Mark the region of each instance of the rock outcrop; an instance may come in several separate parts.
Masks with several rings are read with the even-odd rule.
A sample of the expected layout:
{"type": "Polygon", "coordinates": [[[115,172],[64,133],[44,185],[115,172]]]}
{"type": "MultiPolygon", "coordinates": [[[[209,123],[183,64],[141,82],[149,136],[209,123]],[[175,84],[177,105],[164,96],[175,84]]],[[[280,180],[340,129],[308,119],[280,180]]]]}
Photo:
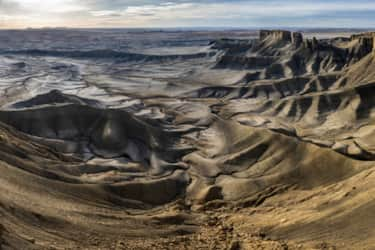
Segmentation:
{"type": "Polygon", "coordinates": [[[297,47],[299,47],[303,42],[303,37],[302,33],[298,32],[293,32],[292,35],[292,43],[297,47]]]}
{"type": "Polygon", "coordinates": [[[373,51],[373,37],[369,34],[365,34],[361,36],[354,36],[350,39],[341,41],[340,43],[323,40],[319,40],[314,37],[311,39],[304,39],[302,33],[277,30],[261,30],[259,39],[252,43],[248,43],[247,48],[244,43],[240,50],[234,51],[230,45],[220,44],[220,48],[225,51],[224,55],[219,58],[215,68],[230,68],[239,70],[243,69],[257,71],[251,73],[252,77],[248,78],[258,80],[274,78],[283,78],[301,76],[305,74],[311,74],[328,73],[343,70],[344,68],[357,62],[373,51]]]}
{"type": "Polygon", "coordinates": [[[260,33],[259,37],[261,41],[265,40],[266,39],[272,39],[278,41],[292,42],[292,34],[290,31],[280,30],[261,30],[260,33]]]}

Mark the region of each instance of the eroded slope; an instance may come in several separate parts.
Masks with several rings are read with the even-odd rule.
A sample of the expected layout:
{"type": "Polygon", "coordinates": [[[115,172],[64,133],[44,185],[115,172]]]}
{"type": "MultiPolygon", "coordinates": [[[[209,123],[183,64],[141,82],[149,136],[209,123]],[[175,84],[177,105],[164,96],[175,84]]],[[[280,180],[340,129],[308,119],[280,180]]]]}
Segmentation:
{"type": "Polygon", "coordinates": [[[80,247],[87,249],[200,249],[330,249],[371,249],[375,242],[373,206],[375,139],[373,113],[374,72],[373,34],[363,34],[350,37],[320,40],[303,38],[302,34],[283,31],[261,31],[259,39],[248,40],[226,39],[213,41],[203,52],[184,55],[146,55],[107,51],[65,51],[18,50],[6,51],[1,57],[2,63],[0,89],[2,94],[0,116],[0,245],[6,249],[75,249],[80,247]]]}

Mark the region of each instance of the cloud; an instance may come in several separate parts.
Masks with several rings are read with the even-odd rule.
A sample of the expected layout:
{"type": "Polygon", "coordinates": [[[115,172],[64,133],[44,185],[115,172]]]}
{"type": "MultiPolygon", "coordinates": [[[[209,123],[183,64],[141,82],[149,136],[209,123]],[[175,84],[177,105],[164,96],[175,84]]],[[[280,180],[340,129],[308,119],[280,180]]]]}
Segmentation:
{"type": "Polygon", "coordinates": [[[266,25],[284,23],[290,25],[289,19],[295,21],[297,25],[304,25],[303,21],[309,18],[325,16],[330,16],[332,21],[345,14],[348,21],[350,20],[350,15],[355,16],[359,13],[373,11],[375,14],[375,3],[370,2],[362,3],[346,3],[342,4],[322,2],[307,2],[269,1],[268,3],[256,1],[242,1],[226,2],[228,1],[217,2],[210,1],[206,2],[167,2],[156,5],[143,5],[129,6],[124,9],[92,12],[93,15],[102,17],[109,16],[114,16],[126,18],[141,19],[143,23],[147,20],[152,21],[159,20],[162,27],[167,22],[173,26],[182,22],[196,24],[200,22],[204,25],[210,23],[224,24],[229,23],[235,26],[262,26],[262,22],[266,25]],[[299,18],[302,22],[298,23],[299,18]]]}
{"type": "Polygon", "coordinates": [[[262,1],[258,0],[177,0],[173,1],[153,0],[50,0],[41,1],[36,0],[0,0],[0,13],[7,13],[8,26],[15,25],[11,18],[18,19],[17,26],[48,26],[52,23],[59,26],[92,27],[101,25],[120,27],[150,27],[154,26],[163,27],[190,26],[229,26],[244,27],[267,26],[331,26],[355,27],[356,25],[369,26],[375,25],[375,2],[367,0],[353,1],[346,0],[341,1],[335,0],[330,1],[316,0],[297,1],[279,0],[262,1]],[[20,13],[23,17],[20,20],[20,13]]]}
{"type": "Polygon", "coordinates": [[[42,1],[38,0],[11,0],[18,4],[18,6],[22,7],[25,12],[27,12],[23,14],[27,15],[35,13],[45,14],[52,13],[61,12],[59,13],[77,11],[88,10],[87,6],[76,0],[46,0],[42,1]]]}
{"type": "Polygon", "coordinates": [[[122,13],[116,12],[118,11],[106,10],[102,10],[98,11],[90,11],[90,14],[95,17],[118,17],[122,16],[122,13]]]}
{"type": "Polygon", "coordinates": [[[0,13],[5,13],[9,14],[14,13],[20,10],[20,4],[19,6],[18,2],[9,0],[0,0],[0,13]]]}

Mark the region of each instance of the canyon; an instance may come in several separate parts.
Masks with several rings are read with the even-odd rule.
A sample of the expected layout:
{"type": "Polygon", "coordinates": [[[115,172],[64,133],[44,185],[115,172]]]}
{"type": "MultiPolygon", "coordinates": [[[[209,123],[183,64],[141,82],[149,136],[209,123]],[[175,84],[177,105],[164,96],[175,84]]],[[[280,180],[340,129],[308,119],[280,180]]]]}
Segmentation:
{"type": "Polygon", "coordinates": [[[375,164],[375,34],[370,32],[327,38],[311,37],[305,32],[277,30],[262,30],[258,32],[149,32],[122,35],[120,31],[42,31],[22,31],[12,37],[24,37],[14,42],[0,37],[0,249],[373,249],[375,244],[374,217],[375,164]],[[45,44],[32,40],[39,36],[50,42],[45,44]],[[64,36],[63,42],[54,40],[64,36]]]}

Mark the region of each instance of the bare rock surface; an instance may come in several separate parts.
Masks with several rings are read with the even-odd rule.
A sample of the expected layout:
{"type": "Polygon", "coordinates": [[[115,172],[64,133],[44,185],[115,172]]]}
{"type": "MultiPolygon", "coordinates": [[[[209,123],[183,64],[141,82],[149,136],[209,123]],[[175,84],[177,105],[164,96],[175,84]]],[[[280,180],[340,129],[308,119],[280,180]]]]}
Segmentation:
{"type": "Polygon", "coordinates": [[[76,39],[76,31],[51,31],[42,34],[37,31],[13,32],[13,36],[32,41],[36,36],[51,43],[45,48],[38,43],[2,42],[0,49],[0,249],[372,249],[375,244],[374,190],[375,133],[374,114],[375,74],[374,33],[366,33],[337,38],[320,39],[301,32],[262,30],[259,34],[236,32],[171,32],[148,35],[134,31],[134,40],[115,31],[100,34],[82,31],[81,35],[90,42],[85,49],[76,39]],[[66,41],[53,43],[56,32],[65,37],[66,41]],[[119,47],[112,43],[113,35],[125,43],[119,47]]]}

